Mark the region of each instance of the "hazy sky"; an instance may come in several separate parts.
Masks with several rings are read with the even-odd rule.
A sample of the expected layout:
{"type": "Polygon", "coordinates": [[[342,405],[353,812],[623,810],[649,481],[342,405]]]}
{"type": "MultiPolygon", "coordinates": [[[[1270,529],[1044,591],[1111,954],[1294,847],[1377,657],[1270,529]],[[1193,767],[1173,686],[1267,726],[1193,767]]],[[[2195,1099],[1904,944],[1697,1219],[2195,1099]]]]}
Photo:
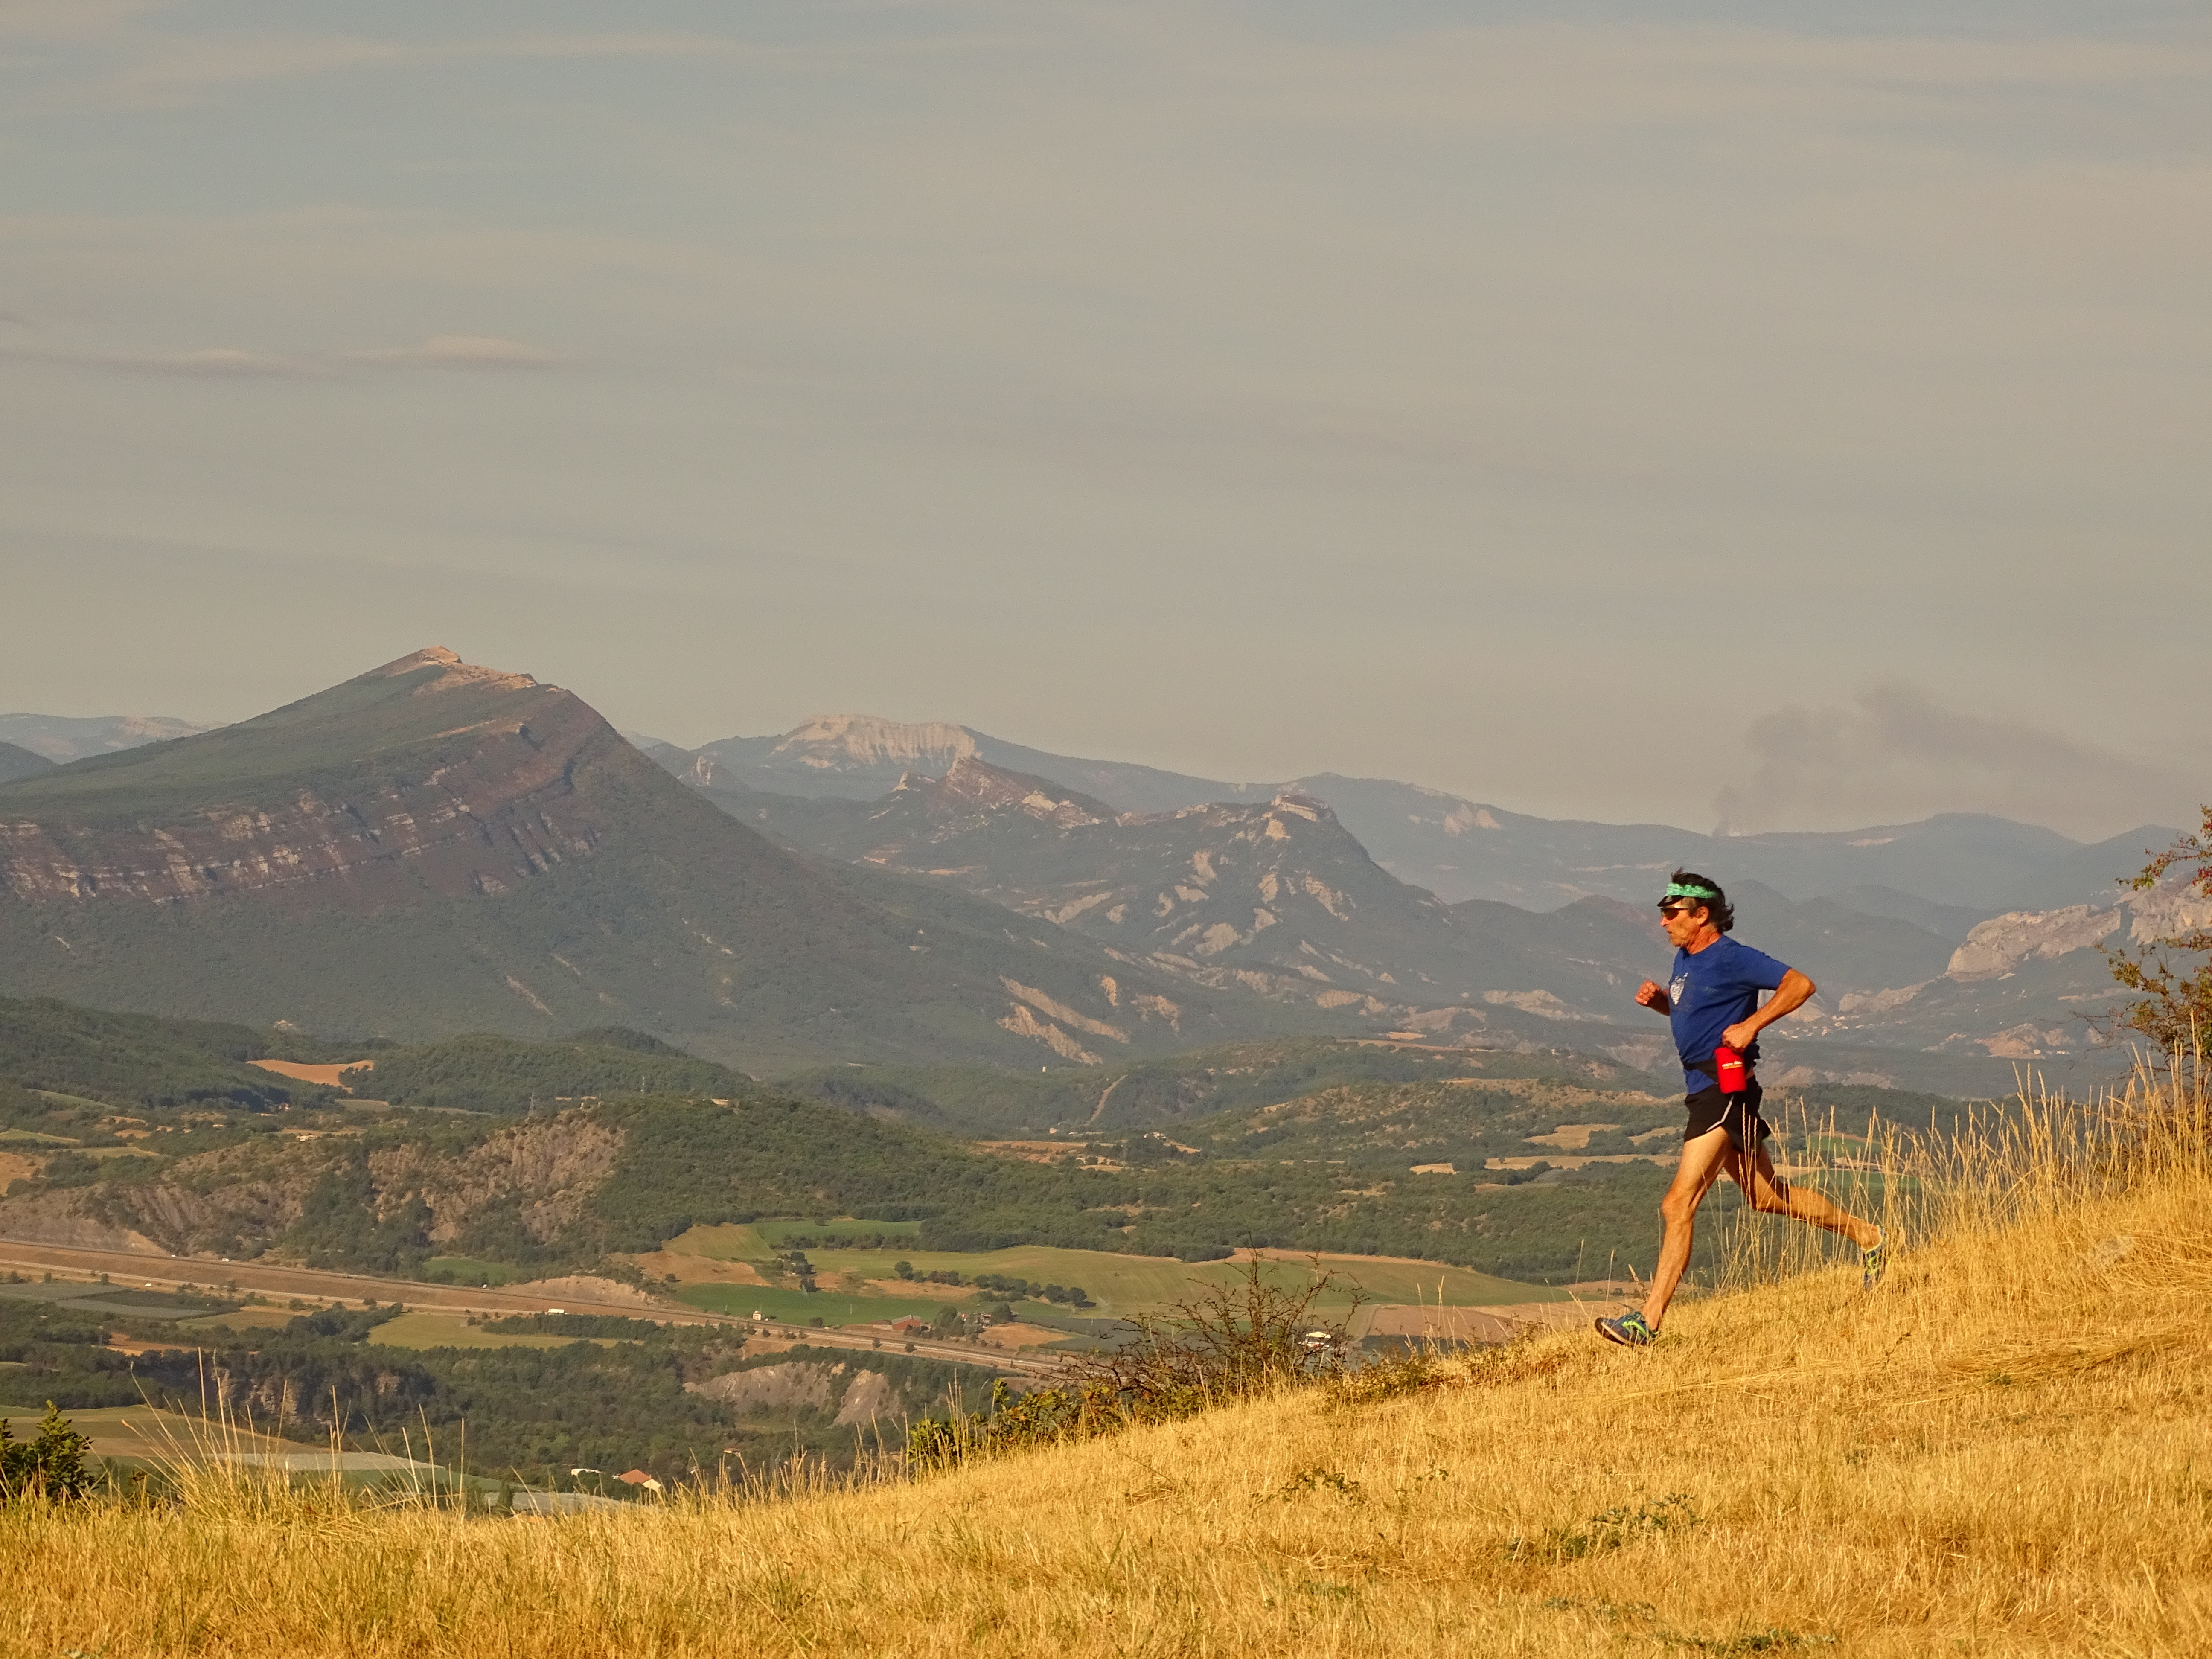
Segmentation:
{"type": "Polygon", "coordinates": [[[1484,5],[1374,0],[1125,3],[132,3],[0,1],[0,708],[240,718],[430,642],[576,689],[620,725],[691,744],[839,709],[962,721],[1028,744],[1246,779],[1332,769],[1415,779],[1526,811],[1807,829],[1988,808],[2100,836],[2212,796],[2203,707],[2212,558],[2212,22],[2202,4],[1484,5]]]}

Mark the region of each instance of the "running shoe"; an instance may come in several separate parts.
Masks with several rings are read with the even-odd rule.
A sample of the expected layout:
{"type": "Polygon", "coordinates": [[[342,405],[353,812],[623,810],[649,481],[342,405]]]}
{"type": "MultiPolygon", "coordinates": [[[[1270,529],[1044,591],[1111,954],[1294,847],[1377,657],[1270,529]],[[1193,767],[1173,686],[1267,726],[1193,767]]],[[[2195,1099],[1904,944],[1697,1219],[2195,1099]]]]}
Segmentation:
{"type": "Polygon", "coordinates": [[[1863,1251],[1863,1290],[1871,1291],[1881,1283],[1887,1267],[1887,1237],[1885,1231],[1875,1244],[1863,1251]]]}
{"type": "Polygon", "coordinates": [[[1630,1310],[1615,1318],[1600,1317],[1594,1322],[1596,1331],[1607,1340],[1621,1345],[1634,1346],[1648,1346],[1657,1340],[1657,1333],[1648,1324],[1640,1310],[1630,1310]]]}

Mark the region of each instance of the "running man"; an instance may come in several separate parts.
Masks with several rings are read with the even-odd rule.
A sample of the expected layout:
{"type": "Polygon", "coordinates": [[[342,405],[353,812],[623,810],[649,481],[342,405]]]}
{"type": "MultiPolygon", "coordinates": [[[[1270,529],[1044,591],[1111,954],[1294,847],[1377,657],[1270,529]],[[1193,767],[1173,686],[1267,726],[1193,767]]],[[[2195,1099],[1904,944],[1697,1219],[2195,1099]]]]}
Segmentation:
{"type": "Polygon", "coordinates": [[[1664,929],[1676,951],[1668,986],[1645,980],[1635,995],[1637,1003],[1668,1017],[1685,1078],[1688,1115],[1681,1162],[1661,1206],[1665,1236],[1644,1307],[1595,1322],[1599,1334],[1615,1343],[1641,1346],[1653,1342],[1692,1254],[1695,1212],[1722,1174],[1729,1176],[1757,1211],[1784,1214],[1851,1239],[1863,1251],[1863,1284],[1870,1289],[1880,1279],[1885,1265],[1883,1231],[1810,1189],[1793,1188],[1777,1174],[1763,1143],[1770,1133],[1759,1113],[1763,1093],[1753,1072],[1759,1032],[1809,1000],[1817,988],[1808,976],[1731,939],[1734,913],[1719,885],[1704,876],[1677,869],[1658,907],[1664,929]],[[1722,1046],[1736,1051],[1746,1061],[1746,1087],[1731,1095],[1719,1087],[1715,1053],[1722,1046]],[[1761,1006],[1758,994],[1774,993],[1761,1006]]]}

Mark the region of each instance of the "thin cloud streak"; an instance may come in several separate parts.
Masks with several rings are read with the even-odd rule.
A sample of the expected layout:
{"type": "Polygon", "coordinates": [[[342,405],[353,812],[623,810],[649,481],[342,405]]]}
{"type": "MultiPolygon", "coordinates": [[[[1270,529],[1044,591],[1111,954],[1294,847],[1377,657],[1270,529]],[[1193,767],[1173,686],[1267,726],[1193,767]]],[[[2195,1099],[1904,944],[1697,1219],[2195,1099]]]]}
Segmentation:
{"type": "Polygon", "coordinates": [[[564,366],[569,360],[536,346],[491,337],[436,336],[417,345],[359,349],[319,356],[291,356],[214,347],[175,352],[124,351],[0,345],[0,360],[46,363],[131,374],[196,379],[331,379],[354,369],[429,369],[492,372],[543,369],[564,366]]]}
{"type": "MultiPolygon", "coordinates": [[[[1044,8],[1044,29],[1133,59],[1154,58],[1153,95],[1172,104],[1180,92],[1211,112],[1310,124],[1455,130],[1734,124],[1753,116],[1865,118],[1939,112],[1960,94],[2034,95],[2056,90],[2184,83],[2212,78],[2212,46],[2170,40],[2155,44],[2055,34],[2009,40],[1878,33],[1826,37],[1711,23],[1667,27],[1542,21],[1461,24],[1403,33],[1360,44],[1274,39],[1255,48],[1250,33],[1183,9],[1133,7],[1121,11],[1044,8]]],[[[486,62],[726,61],[791,70],[989,47],[1016,55],[1036,47],[1040,10],[1029,4],[942,13],[910,6],[876,8],[881,26],[832,40],[783,41],[692,30],[526,33],[444,40],[259,32],[191,42],[158,40],[60,95],[107,107],[159,107],[232,88],[343,73],[486,62]]]]}
{"type": "Polygon", "coordinates": [[[434,43],[353,36],[256,35],[234,37],[215,44],[148,52],[133,62],[94,76],[49,98],[46,108],[164,109],[185,106],[232,89],[362,71],[384,71],[491,62],[686,61],[725,60],[789,68],[810,61],[828,64],[882,52],[894,42],[875,42],[849,49],[781,46],[697,33],[629,33],[597,35],[538,35],[434,43]]]}
{"type": "Polygon", "coordinates": [[[337,354],[333,362],[371,368],[429,368],[471,370],[538,369],[561,366],[568,361],[556,354],[518,342],[491,337],[441,335],[416,346],[362,349],[337,354]]]}
{"type": "Polygon", "coordinates": [[[301,379],[327,376],[332,372],[327,366],[311,360],[222,348],[171,352],[136,352],[10,346],[0,347],[0,358],[16,362],[45,363],[131,374],[199,379],[301,379]]]}

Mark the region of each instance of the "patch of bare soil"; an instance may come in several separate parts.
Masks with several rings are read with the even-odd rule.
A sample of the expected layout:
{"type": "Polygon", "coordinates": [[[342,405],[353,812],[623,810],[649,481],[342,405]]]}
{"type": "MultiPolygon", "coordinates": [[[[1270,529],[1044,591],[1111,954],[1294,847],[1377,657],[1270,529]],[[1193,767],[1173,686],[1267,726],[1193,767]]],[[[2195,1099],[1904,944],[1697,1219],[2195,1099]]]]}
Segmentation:
{"type": "MultiPolygon", "coordinates": [[[[971,1299],[987,1294],[975,1287],[932,1284],[916,1280],[894,1279],[862,1280],[868,1289],[885,1295],[904,1298],[927,1298],[953,1302],[971,1299]]],[[[988,1293],[995,1297],[997,1293],[988,1293]]]]}
{"type": "Polygon", "coordinates": [[[974,1150],[988,1154],[1024,1161],[1048,1164],[1069,1153],[1086,1154],[1090,1148],[1081,1141],[1064,1141],[1054,1139],[1036,1140],[994,1140],[971,1142],[974,1150]]]}
{"type": "Polygon", "coordinates": [[[766,1281],[751,1264],[661,1250],[618,1258],[634,1264],[651,1279],[665,1282],[672,1274],[678,1284],[707,1283],[762,1285],[766,1281]]]}
{"type": "Polygon", "coordinates": [[[341,1079],[341,1073],[350,1069],[368,1069],[374,1066],[373,1060],[321,1065],[289,1062],[273,1060],[257,1060],[246,1062],[258,1068],[295,1080],[352,1091],[341,1079]]]}
{"type": "Polygon", "coordinates": [[[1584,1123],[1581,1124],[1562,1124],[1549,1134],[1527,1136],[1530,1143],[1553,1146],[1563,1152],[1576,1152],[1585,1150],[1594,1133],[1620,1129],[1624,1126],[1615,1123],[1584,1123]]]}

